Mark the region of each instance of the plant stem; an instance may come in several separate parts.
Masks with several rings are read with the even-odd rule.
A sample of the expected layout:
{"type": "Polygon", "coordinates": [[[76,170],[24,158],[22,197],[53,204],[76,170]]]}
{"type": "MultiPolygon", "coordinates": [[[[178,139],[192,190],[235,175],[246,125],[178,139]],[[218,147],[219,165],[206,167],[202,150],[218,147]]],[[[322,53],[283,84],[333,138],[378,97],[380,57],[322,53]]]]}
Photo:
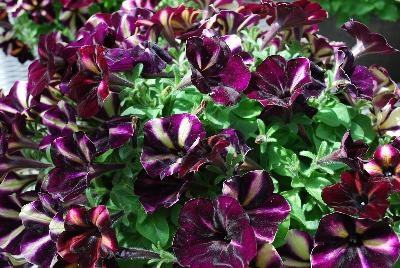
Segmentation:
{"type": "Polygon", "coordinates": [[[159,259],[162,257],[157,253],[153,251],[139,248],[120,248],[116,255],[118,257],[116,258],[135,260],[142,260],[159,259]]]}

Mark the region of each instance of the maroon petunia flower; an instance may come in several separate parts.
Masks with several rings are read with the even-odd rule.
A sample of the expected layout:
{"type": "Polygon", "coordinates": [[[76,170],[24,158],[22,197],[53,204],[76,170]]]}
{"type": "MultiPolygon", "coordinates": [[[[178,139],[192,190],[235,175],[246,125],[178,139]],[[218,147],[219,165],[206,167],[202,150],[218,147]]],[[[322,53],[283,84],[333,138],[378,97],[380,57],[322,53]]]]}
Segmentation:
{"type": "Polygon", "coordinates": [[[365,171],[369,173],[372,177],[376,177],[388,180],[392,184],[394,192],[400,192],[400,151],[396,148],[390,144],[386,144],[378,147],[374,154],[374,157],[363,165],[365,171]]]}
{"type": "Polygon", "coordinates": [[[108,210],[105,206],[100,206],[87,210],[86,208],[80,207],[72,208],[68,210],[64,223],[65,231],[61,233],[57,241],[57,253],[64,259],[71,263],[78,263],[80,267],[89,267],[87,268],[101,267],[103,260],[112,259],[115,255],[118,249],[118,245],[115,233],[112,227],[112,222],[108,210]]]}
{"type": "Polygon", "coordinates": [[[340,148],[329,155],[320,160],[320,162],[328,162],[332,161],[343,162],[355,171],[360,170],[362,165],[362,161],[361,157],[365,155],[369,148],[369,147],[364,141],[360,140],[354,141],[349,130],[343,136],[340,148]]]}
{"type": "Polygon", "coordinates": [[[388,182],[380,179],[370,178],[358,172],[343,172],[341,175],[341,183],[336,184],[324,188],[322,192],[322,197],[329,207],[333,208],[337,211],[353,216],[375,220],[378,220],[384,216],[389,205],[388,197],[389,197],[391,190],[391,184],[388,182]]]}
{"type": "Polygon", "coordinates": [[[272,180],[267,172],[259,170],[249,172],[241,176],[236,176],[231,178],[224,182],[223,191],[224,195],[230,196],[238,200],[241,205],[250,218],[250,223],[254,230],[258,243],[272,243],[275,237],[279,224],[284,221],[289,214],[290,210],[290,205],[281,195],[272,193],[274,189],[272,180]]]}
{"type": "Polygon", "coordinates": [[[226,196],[221,196],[212,201],[205,199],[194,199],[187,202],[182,209],[179,219],[180,226],[174,238],[173,245],[173,249],[180,265],[195,268],[209,268],[221,266],[242,268],[246,268],[257,252],[256,238],[247,215],[236,199],[226,196]]]}
{"type": "Polygon", "coordinates": [[[210,94],[211,98],[217,103],[227,106],[235,105],[240,99],[240,93],[246,89],[250,80],[250,72],[239,55],[233,54],[228,45],[222,38],[215,36],[211,36],[206,32],[200,37],[192,37],[187,42],[186,51],[186,55],[191,65],[192,73],[191,80],[198,90],[205,94],[210,94]]]}
{"type": "Polygon", "coordinates": [[[396,234],[388,224],[384,222],[377,222],[367,219],[356,219],[344,214],[337,213],[333,213],[321,219],[319,226],[315,235],[315,246],[312,251],[311,256],[311,261],[312,267],[319,268],[350,267],[378,267],[387,268],[392,267],[398,258],[400,245],[399,240],[396,234]]]}

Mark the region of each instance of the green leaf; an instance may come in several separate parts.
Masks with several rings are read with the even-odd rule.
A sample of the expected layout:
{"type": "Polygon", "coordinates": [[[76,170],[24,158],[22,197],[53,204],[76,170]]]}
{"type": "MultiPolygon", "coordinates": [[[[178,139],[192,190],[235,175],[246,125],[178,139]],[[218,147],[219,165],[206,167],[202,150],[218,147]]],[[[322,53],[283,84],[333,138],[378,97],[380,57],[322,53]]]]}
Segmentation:
{"type": "Polygon", "coordinates": [[[239,104],[233,111],[238,117],[246,119],[249,119],[258,117],[261,113],[263,109],[261,105],[257,102],[253,100],[247,99],[243,99],[239,104]]]}
{"type": "Polygon", "coordinates": [[[321,203],[324,204],[324,201],[323,201],[321,196],[322,190],[325,187],[332,184],[331,183],[329,180],[319,177],[311,177],[313,178],[309,178],[305,184],[305,188],[308,193],[314,198],[321,203]]]}
{"type": "Polygon", "coordinates": [[[161,246],[165,246],[169,239],[169,226],[165,216],[160,213],[156,213],[147,216],[147,218],[141,223],[137,222],[136,227],[137,231],[143,236],[155,244],[160,243],[161,246]]]}

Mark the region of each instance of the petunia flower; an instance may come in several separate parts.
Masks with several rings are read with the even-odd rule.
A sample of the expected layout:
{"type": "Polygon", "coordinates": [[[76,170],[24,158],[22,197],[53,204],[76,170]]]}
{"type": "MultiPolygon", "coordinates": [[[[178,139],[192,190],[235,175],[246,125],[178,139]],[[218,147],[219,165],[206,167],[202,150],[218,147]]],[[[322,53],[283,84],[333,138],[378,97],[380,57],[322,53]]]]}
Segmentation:
{"type": "Polygon", "coordinates": [[[69,28],[72,33],[75,33],[77,29],[83,26],[86,20],[89,16],[88,9],[96,0],[86,0],[82,1],[76,0],[61,0],[62,8],[60,16],[60,20],[63,24],[69,28]]]}
{"type": "Polygon", "coordinates": [[[341,90],[341,89],[345,90],[345,95],[346,99],[350,104],[354,104],[357,100],[361,99],[372,100],[373,95],[374,83],[374,79],[371,73],[367,67],[359,65],[354,65],[355,58],[351,51],[346,47],[340,47],[335,49],[335,82],[338,89],[341,90]]]}
{"type": "Polygon", "coordinates": [[[175,46],[177,44],[176,39],[193,27],[196,22],[197,22],[197,18],[201,11],[191,8],[187,8],[183,3],[177,7],[166,7],[159,10],[148,20],[139,21],[139,24],[148,26],[152,28],[153,34],[161,33],[164,37],[170,44],[175,46]]]}
{"type": "Polygon", "coordinates": [[[316,24],[322,22],[328,17],[328,13],[323,9],[319,3],[311,2],[308,0],[300,0],[292,2],[287,2],[283,1],[279,2],[275,2],[271,0],[263,0],[262,3],[268,11],[267,13],[271,16],[266,20],[271,26],[267,34],[264,39],[263,48],[272,40],[279,31],[290,28],[316,24]]]}
{"type": "Polygon", "coordinates": [[[139,21],[144,21],[150,19],[153,13],[149,10],[142,8],[133,8],[135,9],[122,10],[112,13],[99,13],[95,14],[88,19],[83,27],[79,29],[76,38],[74,42],[70,43],[69,47],[72,48],[77,46],[79,47],[85,45],[98,45],[110,48],[124,48],[132,46],[151,39],[151,35],[150,26],[139,25],[139,21]]]}
{"type": "Polygon", "coordinates": [[[125,166],[121,164],[98,164],[94,163],[96,150],[95,146],[88,136],[82,132],[78,132],[71,135],[55,139],[51,146],[51,156],[53,163],[56,166],[50,172],[44,188],[54,197],[62,200],[63,201],[69,201],[79,196],[88,186],[92,180],[103,173],[122,168],[125,166]]]}
{"type": "Polygon", "coordinates": [[[375,109],[382,109],[390,100],[390,99],[400,95],[400,91],[397,85],[390,76],[389,72],[383,67],[375,65],[371,65],[369,68],[374,80],[373,99],[372,98],[373,105],[375,109]]]}
{"type": "Polygon", "coordinates": [[[386,105],[379,109],[375,109],[373,112],[374,116],[374,127],[381,135],[385,134],[389,136],[396,137],[400,135],[400,96],[398,97],[394,97],[389,100],[386,105]]]}
{"type": "Polygon", "coordinates": [[[52,1],[48,0],[36,1],[38,0],[23,0],[21,6],[23,10],[27,12],[32,21],[38,24],[50,23],[54,21],[55,17],[55,12],[52,3],[52,1]]]}
{"type": "Polygon", "coordinates": [[[0,132],[0,180],[6,176],[11,172],[19,170],[23,170],[42,169],[49,167],[49,165],[45,163],[35,160],[24,157],[21,153],[12,151],[18,149],[17,151],[22,148],[15,147],[13,148],[9,146],[19,146],[20,144],[12,144],[12,138],[8,137],[7,132],[6,134],[3,129],[0,132]]]}
{"type": "Polygon", "coordinates": [[[0,47],[6,55],[9,55],[14,57],[17,58],[20,63],[24,63],[28,61],[34,60],[34,57],[29,46],[22,41],[16,38],[11,38],[11,39],[3,41],[0,42],[0,47]]]}
{"type": "Polygon", "coordinates": [[[58,261],[58,256],[56,248],[56,242],[59,235],[64,229],[63,210],[60,203],[52,198],[48,193],[38,193],[38,200],[36,200],[27,204],[22,207],[19,216],[25,229],[21,242],[21,256],[29,262],[40,266],[41,267],[53,267],[58,261]]]}
{"type": "Polygon", "coordinates": [[[217,9],[224,10],[234,10],[238,8],[242,3],[242,1],[240,0],[194,0],[199,7],[203,10],[205,10],[209,9],[211,5],[215,8],[217,9]]]}
{"type": "Polygon", "coordinates": [[[69,90],[68,94],[77,104],[77,114],[83,118],[89,118],[101,112],[101,110],[109,104],[113,104],[113,93],[119,91],[124,86],[128,86],[127,82],[121,79],[110,72],[105,56],[106,48],[99,46],[83,46],[78,51],[80,67],[79,72],[74,75],[69,82],[68,86],[69,90]]]}
{"type": "Polygon", "coordinates": [[[25,229],[19,216],[22,206],[36,199],[36,193],[29,191],[25,191],[29,185],[33,183],[36,179],[36,176],[21,176],[14,173],[8,173],[0,185],[0,208],[3,213],[0,214],[1,225],[0,226],[0,251],[14,255],[19,255],[21,251],[20,245],[23,237],[25,229]]]}
{"type": "Polygon", "coordinates": [[[250,80],[250,73],[240,56],[232,53],[227,43],[217,36],[209,36],[203,33],[202,37],[192,37],[187,41],[186,50],[186,55],[191,66],[192,73],[191,80],[198,90],[205,94],[209,94],[214,101],[225,106],[230,106],[236,104],[240,98],[240,93],[246,89],[250,80]]]}
{"type": "Polygon", "coordinates": [[[257,170],[246,173],[241,176],[235,176],[224,182],[223,190],[223,194],[237,199],[250,218],[250,225],[253,227],[258,243],[272,243],[274,239],[280,223],[284,221],[289,214],[290,210],[290,205],[281,195],[272,193],[274,189],[272,180],[266,171],[257,170]]]}
{"type": "Polygon", "coordinates": [[[116,149],[121,147],[125,144],[129,142],[136,134],[137,130],[139,126],[139,118],[132,116],[120,116],[112,118],[104,123],[102,127],[96,133],[94,136],[93,141],[96,148],[96,154],[101,154],[110,149],[116,149]]]}
{"type": "Polygon", "coordinates": [[[302,231],[292,229],[294,230],[289,230],[285,238],[285,244],[277,249],[278,252],[283,261],[284,268],[307,267],[311,267],[310,260],[310,254],[313,247],[313,239],[309,233],[302,231]]]}
{"type": "Polygon", "coordinates": [[[67,212],[64,224],[65,231],[60,234],[57,240],[57,251],[63,259],[71,263],[78,263],[79,267],[97,267],[102,264],[103,260],[113,259],[118,249],[118,245],[115,233],[112,227],[112,222],[107,207],[102,205],[88,210],[83,207],[70,208],[67,212]]]}
{"type": "Polygon", "coordinates": [[[308,59],[300,57],[286,61],[283,57],[276,55],[267,57],[257,68],[255,72],[252,73],[252,77],[248,88],[245,93],[251,99],[257,100],[264,106],[266,111],[273,109],[278,109],[282,112],[290,115],[294,109],[295,104],[299,102],[307,106],[304,100],[308,94],[306,86],[311,84],[313,82],[310,69],[310,62],[308,59]]]}
{"type": "Polygon", "coordinates": [[[343,172],[341,175],[341,182],[324,188],[321,195],[323,200],[328,206],[333,208],[337,211],[353,216],[375,220],[379,220],[384,216],[389,205],[388,198],[391,192],[391,184],[387,181],[366,176],[358,172],[343,172]]]}
{"type": "Polygon", "coordinates": [[[381,35],[377,33],[371,32],[369,28],[365,24],[353,20],[351,20],[343,24],[341,28],[344,30],[357,40],[356,45],[352,48],[352,52],[355,57],[358,58],[365,55],[370,54],[389,54],[398,53],[399,51],[388,44],[387,40],[381,35]]]}
{"type": "Polygon", "coordinates": [[[139,174],[135,182],[134,189],[136,195],[139,196],[139,200],[141,203],[146,213],[152,213],[159,208],[163,207],[167,208],[171,207],[178,202],[181,196],[185,191],[188,187],[188,185],[193,176],[189,174],[181,178],[179,178],[173,175],[163,178],[162,180],[158,177],[150,177],[145,171],[139,172],[139,174]]]}
{"type": "Polygon", "coordinates": [[[229,35],[235,35],[244,29],[253,25],[259,20],[259,16],[255,14],[244,15],[235,11],[229,10],[222,10],[208,19],[201,23],[201,25],[197,27],[197,29],[188,32],[182,35],[182,39],[185,40],[190,37],[197,36],[201,36],[202,32],[206,29],[210,29],[222,36],[229,35]]]}
{"type": "Polygon", "coordinates": [[[129,11],[133,10],[138,7],[141,8],[149,9],[150,10],[154,10],[158,4],[159,4],[160,0],[125,0],[121,5],[121,10],[125,11],[129,11]]]}
{"type": "Polygon", "coordinates": [[[378,147],[374,154],[373,160],[366,161],[363,167],[366,172],[373,177],[377,177],[379,178],[388,180],[392,184],[394,192],[400,192],[400,151],[396,148],[390,144],[386,144],[378,147]]]}
{"type": "Polygon", "coordinates": [[[66,56],[68,54],[64,54],[64,50],[67,40],[68,39],[59,32],[52,32],[46,35],[43,34],[39,36],[38,49],[39,59],[32,62],[28,69],[28,86],[29,92],[33,97],[39,96],[47,87],[58,85],[61,81],[61,79],[67,71],[66,56]]]}
{"type": "Polygon", "coordinates": [[[351,135],[350,131],[346,131],[342,138],[340,148],[329,155],[325,157],[320,160],[321,163],[326,162],[333,161],[338,162],[342,162],[344,163],[354,170],[360,170],[362,163],[361,157],[365,155],[369,148],[369,146],[362,140],[354,141],[351,135]]]}
{"type": "Polygon", "coordinates": [[[319,226],[315,235],[315,246],[312,251],[311,256],[311,261],[312,267],[318,268],[349,267],[378,267],[387,268],[392,267],[398,258],[400,245],[399,240],[396,234],[388,224],[384,222],[377,222],[367,219],[356,219],[344,214],[337,213],[333,213],[321,219],[319,226]]]}
{"type": "Polygon", "coordinates": [[[248,217],[246,213],[240,205],[238,201],[231,197],[227,196],[221,196],[213,201],[199,198],[188,201],[182,209],[179,218],[179,227],[173,241],[173,249],[180,265],[185,266],[189,266],[193,268],[226,266],[229,267],[246,268],[257,252],[256,239],[248,217]]]}
{"type": "Polygon", "coordinates": [[[165,118],[158,118],[148,121],[144,126],[144,141],[143,148],[140,160],[145,170],[152,177],[159,177],[162,179],[168,176],[175,174],[181,177],[188,173],[198,160],[193,163],[186,160],[187,156],[192,153],[193,150],[197,150],[197,146],[206,135],[205,131],[200,121],[196,116],[189,114],[178,114],[165,118]]]}
{"type": "Polygon", "coordinates": [[[46,149],[57,137],[71,135],[79,130],[79,129],[76,123],[76,112],[71,105],[64,101],[60,101],[57,105],[52,107],[44,112],[42,116],[42,124],[48,128],[49,134],[42,139],[40,146],[41,149],[46,149]]]}

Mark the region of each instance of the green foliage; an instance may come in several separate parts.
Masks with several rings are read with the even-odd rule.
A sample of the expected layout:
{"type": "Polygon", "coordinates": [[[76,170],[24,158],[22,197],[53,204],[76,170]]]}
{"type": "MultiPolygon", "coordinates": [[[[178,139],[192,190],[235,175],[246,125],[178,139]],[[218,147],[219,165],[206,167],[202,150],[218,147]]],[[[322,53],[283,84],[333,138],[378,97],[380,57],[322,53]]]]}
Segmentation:
{"type": "Polygon", "coordinates": [[[373,17],[378,17],[383,20],[395,22],[399,20],[400,16],[400,2],[393,0],[359,0],[355,1],[333,0],[316,0],[328,11],[331,16],[336,16],[338,24],[342,24],[350,18],[352,18],[366,22],[373,17]]]}

